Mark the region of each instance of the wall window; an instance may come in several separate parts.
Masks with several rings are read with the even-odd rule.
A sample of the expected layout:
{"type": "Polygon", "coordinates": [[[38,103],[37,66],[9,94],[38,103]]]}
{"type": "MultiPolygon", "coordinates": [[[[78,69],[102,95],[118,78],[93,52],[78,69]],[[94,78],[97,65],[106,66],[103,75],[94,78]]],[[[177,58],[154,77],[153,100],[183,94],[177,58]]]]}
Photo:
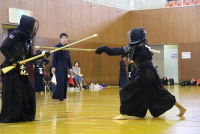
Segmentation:
{"type": "Polygon", "coordinates": [[[131,0],[84,0],[82,1],[86,1],[90,2],[104,5],[118,8],[128,10],[130,9],[130,1],[133,1],[131,0]]]}

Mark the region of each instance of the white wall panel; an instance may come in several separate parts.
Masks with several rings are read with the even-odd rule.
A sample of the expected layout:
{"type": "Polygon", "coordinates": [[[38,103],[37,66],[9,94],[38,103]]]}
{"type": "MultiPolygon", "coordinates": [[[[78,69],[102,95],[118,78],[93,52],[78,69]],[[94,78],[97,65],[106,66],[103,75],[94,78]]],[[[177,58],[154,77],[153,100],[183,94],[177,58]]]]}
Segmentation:
{"type": "Polygon", "coordinates": [[[176,45],[164,45],[164,76],[169,78],[173,78],[174,79],[174,83],[178,83],[178,46],[176,45]],[[175,56],[177,53],[177,57],[175,56]]]}

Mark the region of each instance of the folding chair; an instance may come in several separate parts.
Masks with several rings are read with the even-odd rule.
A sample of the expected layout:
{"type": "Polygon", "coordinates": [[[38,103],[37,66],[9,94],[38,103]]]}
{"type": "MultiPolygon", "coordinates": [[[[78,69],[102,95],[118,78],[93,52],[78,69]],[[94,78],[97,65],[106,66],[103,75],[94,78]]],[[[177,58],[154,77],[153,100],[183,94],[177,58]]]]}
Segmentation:
{"type": "Polygon", "coordinates": [[[72,78],[74,83],[74,85],[73,85],[69,83],[69,87],[74,87],[74,88],[78,87],[78,88],[80,87],[76,84],[78,83],[73,79],[75,78],[72,78]]]}
{"type": "Polygon", "coordinates": [[[177,4],[173,4],[172,7],[179,6],[177,4]]]}
{"type": "Polygon", "coordinates": [[[85,89],[89,89],[89,85],[88,87],[84,80],[82,77],[83,88],[85,89]]]}
{"type": "Polygon", "coordinates": [[[194,5],[194,3],[192,2],[190,2],[189,5],[194,5]]]}
{"type": "Polygon", "coordinates": [[[175,1],[170,1],[168,5],[171,6],[175,4],[175,1]]]}
{"type": "Polygon", "coordinates": [[[191,0],[186,0],[185,3],[187,5],[189,5],[191,2],[191,0]]]}
{"type": "Polygon", "coordinates": [[[177,5],[180,6],[184,5],[183,4],[183,2],[181,1],[177,1],[177,5]]]}
{"type": "MultiPolygon", "coordinates": [[[[87,86],[82,76],[82,88],[85,89],[89,89],[89,86],[87,86]]],[[[77,88],[78,86],[79,90],[80,88],[81,90],[80,83],[73,78],[74,82],[77,88]]]]}
{"type": "Polygon", "coordinates": [[[49,92],[50,90],[50,86],[51,78],[49,74],[45,72],[44,74],[43,81],[45,85],[45,92],[46,90],[47,88],[49,92]]]}
{"type": "Polygon", "coordinates": [[[198,4],[199,0],[194,0],[194,4],[198,4]]]}

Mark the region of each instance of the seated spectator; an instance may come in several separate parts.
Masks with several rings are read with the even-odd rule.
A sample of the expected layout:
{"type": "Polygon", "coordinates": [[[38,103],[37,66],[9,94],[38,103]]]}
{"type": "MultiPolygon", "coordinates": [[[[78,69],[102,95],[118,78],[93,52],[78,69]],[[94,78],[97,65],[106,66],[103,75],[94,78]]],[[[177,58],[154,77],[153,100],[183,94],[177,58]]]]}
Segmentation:
{"type": "Polygon", "coordinates": [[[76,82],[77,80],[80,86],[80,90],[84,90],[82,83],[82,76],[84,75],[81,74],[81,70],[79,66],[80,66],[80,64],[77,60],[74,64],[74,66],[72,68],[72,75],[76,82]]]}

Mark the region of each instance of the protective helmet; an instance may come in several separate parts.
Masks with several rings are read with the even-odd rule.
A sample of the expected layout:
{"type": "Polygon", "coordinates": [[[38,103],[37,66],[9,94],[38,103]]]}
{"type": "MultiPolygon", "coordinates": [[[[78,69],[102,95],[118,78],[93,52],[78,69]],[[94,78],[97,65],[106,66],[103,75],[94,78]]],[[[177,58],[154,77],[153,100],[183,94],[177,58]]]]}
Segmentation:
{"type": "Polygon", "coordinates": [[[19,32],[28,39],[32,39],[36,34],[37,31],[39,27],[39,22],[32,17],[26,16],[27,15],[22,15],[20,21],[20,22],[17,29],[18,29],[19,32]]]}
{"type": "Polygon", "coordinates": [[[145,38],[146,36],[146,32],[144,28],[135,28],[137,29],[133,29],[128,32],[128,36],[129,44],[132,45],[133,45],[146,40],[145,38]]]}

